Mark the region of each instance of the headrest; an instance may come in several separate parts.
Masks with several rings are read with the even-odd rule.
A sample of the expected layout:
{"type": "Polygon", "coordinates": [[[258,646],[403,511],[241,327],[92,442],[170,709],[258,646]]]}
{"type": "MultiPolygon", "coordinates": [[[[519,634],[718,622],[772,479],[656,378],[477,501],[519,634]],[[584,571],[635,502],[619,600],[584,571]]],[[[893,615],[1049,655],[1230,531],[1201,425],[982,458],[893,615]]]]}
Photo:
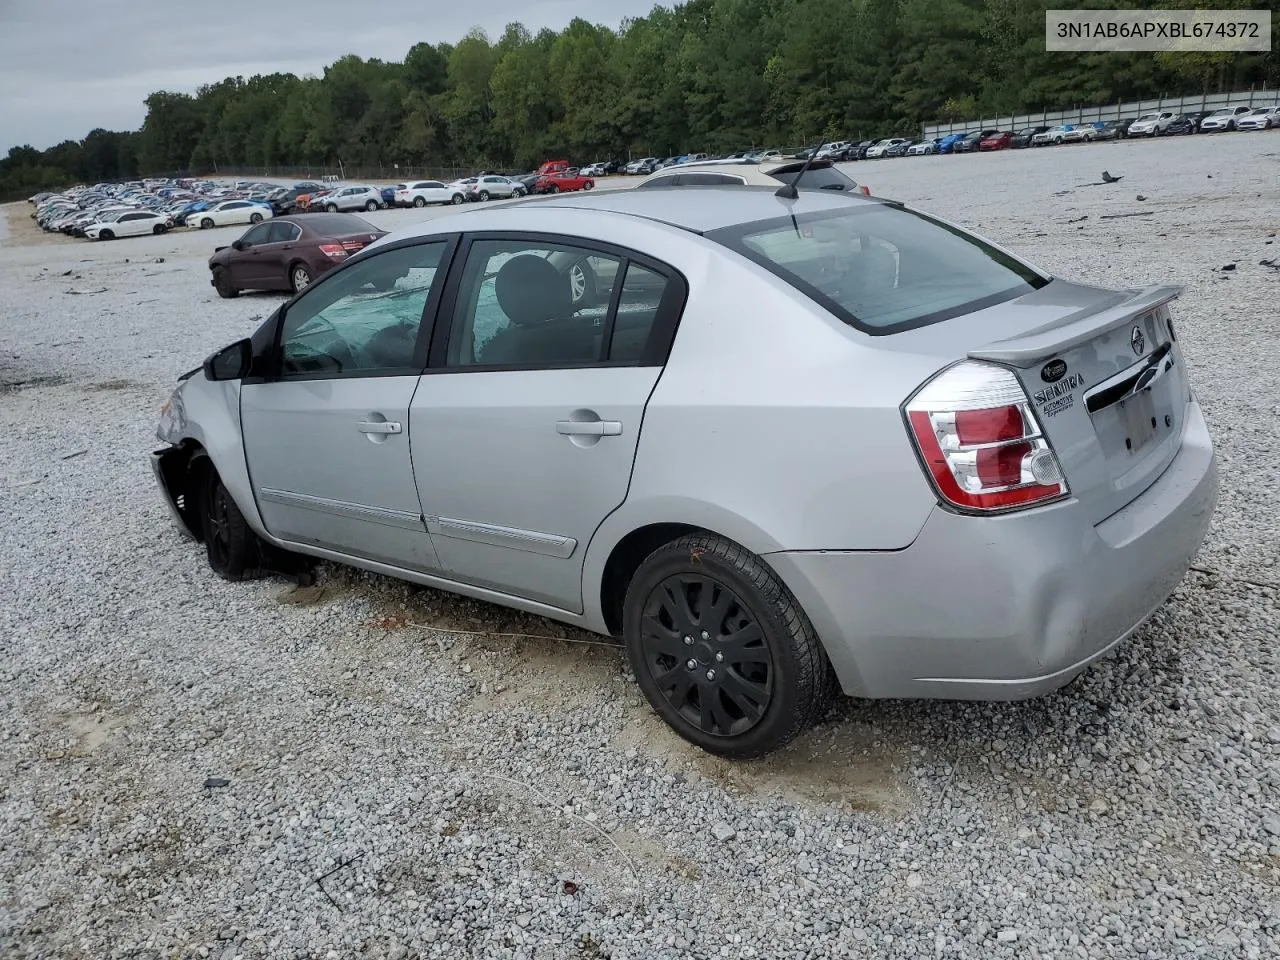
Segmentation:
{"type": "Polygon", "coordinates": [[[531,254],[523,254],[512,258],[500,268],[495,281],[495,292],[499,307],[514,324],[524,326],[539,324],[553,318],[568,318],[572,313],[572,296],[568,280],[545,258],[531,254]]]}

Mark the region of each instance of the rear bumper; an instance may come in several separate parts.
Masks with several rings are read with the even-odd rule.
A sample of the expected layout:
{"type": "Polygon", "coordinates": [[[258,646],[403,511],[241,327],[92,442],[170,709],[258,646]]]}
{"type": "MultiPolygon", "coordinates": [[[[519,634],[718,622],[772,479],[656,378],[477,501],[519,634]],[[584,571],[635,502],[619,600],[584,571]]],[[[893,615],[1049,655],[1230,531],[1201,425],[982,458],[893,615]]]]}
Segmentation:
{"type": "Polygon", "coordinates": [[[1083,517],[1074,500],[1024,513],[992,517],[964,517],[936,507],[916,541],[905,550],[890,552],[780,552],[766,557],[799,600],[822,639],[845,692],[853,696],[1013,700],[1041,695],[1060,687],[1137,630],[1177,587],[1205,537],[1217,499],[1217,470],[1212,444],[1199,405],[1191,404],[1182,448],[1163,475],[1131,504],[1096,526],[1083,517]]]}

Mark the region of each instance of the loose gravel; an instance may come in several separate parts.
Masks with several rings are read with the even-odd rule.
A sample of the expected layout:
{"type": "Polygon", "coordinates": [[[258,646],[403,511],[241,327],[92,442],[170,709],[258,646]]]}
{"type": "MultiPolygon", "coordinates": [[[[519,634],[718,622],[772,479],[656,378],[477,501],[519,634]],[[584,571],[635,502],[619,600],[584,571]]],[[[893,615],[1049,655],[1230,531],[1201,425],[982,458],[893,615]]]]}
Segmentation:
{"type": "MultiPolygon", "coordinates": [[[[329,566],[309,589],[274,580],[230,586],[211,575],[199,548],[177,538],[148,472],[154,419],[177,374],[253,327],[279,297],[216,298],[203,261],[234,229],[94,244],[43,239],[15,206],[0,257],[0,905],[0,955],[9,958],[505,958],[1132,957],[1259,958],[1280,955],[1280,706],[1277,563],[1280,272],[1258,263],[1280,255],[1280,135],[1269,132],[852,164],[849,172],[874,188],[975,228],[1064,276],[1105,284],[1185,283],[1176,324],[1222,459],[1222,505],[1196,568],[1141,635],[1058,694],[1028,703],[840,702],[824,724],[780,755],[758,763],[722,763],[679,742],[645,706],[618,650],[546,621],[329,566]],[[1093,187],[1104,167],[1123,180],[1093,187]]],[[[423,218],[412,210],[372,216],[390,226],[423,218]]]]}

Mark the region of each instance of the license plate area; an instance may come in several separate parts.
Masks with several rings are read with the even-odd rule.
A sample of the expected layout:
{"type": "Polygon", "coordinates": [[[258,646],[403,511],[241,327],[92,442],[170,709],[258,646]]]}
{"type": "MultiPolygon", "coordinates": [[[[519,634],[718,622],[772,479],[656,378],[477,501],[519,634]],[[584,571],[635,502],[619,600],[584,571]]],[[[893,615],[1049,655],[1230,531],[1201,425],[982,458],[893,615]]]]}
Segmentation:
{"type": "Polygon", "coordinates": [[[1124,450],[1130,456],[1137,456],[1143,453],[1158,434],[1159,424],[1152,388],[1147,388],[1135,395],[1116,404],[1117,412],[1124,435],[1124,450]]]}

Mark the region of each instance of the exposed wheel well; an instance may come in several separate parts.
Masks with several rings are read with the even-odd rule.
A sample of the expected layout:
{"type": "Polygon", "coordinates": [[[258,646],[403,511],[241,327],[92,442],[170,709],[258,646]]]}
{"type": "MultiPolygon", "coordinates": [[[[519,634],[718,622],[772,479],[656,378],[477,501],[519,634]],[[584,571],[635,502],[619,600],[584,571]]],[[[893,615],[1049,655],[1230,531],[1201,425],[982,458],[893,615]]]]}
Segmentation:
{"type": "Polygon", "coordinates": [[[211,460],[202,446],[194,440],[186,440],[166,451],[160,457],[160,471],[165,488],[171,498],[184,525],[197,541],[203,541],[203,526],[200,520],[199,507],[197,498],[205,480],[214,468],[211,460]]]}
{"type": "Polygon", "coordinates": [[[622,631],[622,612],[627,588],[638,567],[648,555],[664,544],[690,533],[699,532],[699,528],[689,525],[674,523],[648,525],[633,531],[623,538],[614,548],[605,564],[601,582],[601,605],[606,626],[612,636],[620,636],[622,631]]]}

